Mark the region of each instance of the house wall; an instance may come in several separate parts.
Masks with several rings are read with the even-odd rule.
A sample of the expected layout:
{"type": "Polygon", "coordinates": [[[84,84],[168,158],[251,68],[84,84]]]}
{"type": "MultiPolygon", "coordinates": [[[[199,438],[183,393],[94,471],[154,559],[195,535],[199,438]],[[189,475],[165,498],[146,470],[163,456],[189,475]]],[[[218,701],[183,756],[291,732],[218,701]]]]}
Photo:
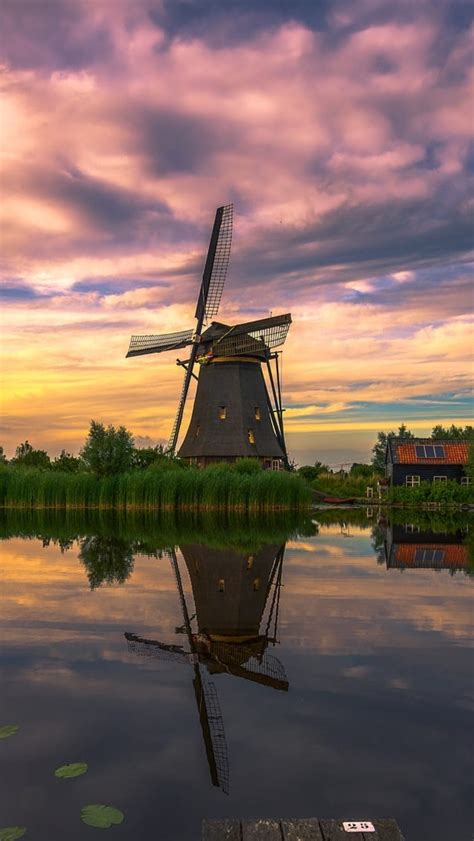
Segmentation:
{"type": "Polygon", "coordinates": [[[392,485],[405,485],[407,475],[416,475],[420,476],[420,481],[433,481],[433,476],[447,476],[447,480],[455,480],[460,482],[462,476],[466,475],[463,465],[429,464],[392,464],[392,485]]]}

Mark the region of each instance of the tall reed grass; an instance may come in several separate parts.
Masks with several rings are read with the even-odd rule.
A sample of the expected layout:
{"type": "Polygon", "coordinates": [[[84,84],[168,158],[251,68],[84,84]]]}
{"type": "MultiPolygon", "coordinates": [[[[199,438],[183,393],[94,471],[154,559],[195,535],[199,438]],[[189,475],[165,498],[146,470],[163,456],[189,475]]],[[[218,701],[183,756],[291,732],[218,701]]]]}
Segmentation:
{"type": "Polygon", "coordinates": [[[276,509],[296,509],[310,506],[311,490],[302,478],[285,472],[260,471],[250,473],[240,472],[225,464],[219,464],[203,470],[192,468],[181,470],[174,468],[149,468],[100,479],[91,473],[64,473],[57,471],[13,468],[6,466],[0,468],[0,505],[4,507],[67,509],[121,509],[162,510],[181,509],[262,511],[276,509]]]}

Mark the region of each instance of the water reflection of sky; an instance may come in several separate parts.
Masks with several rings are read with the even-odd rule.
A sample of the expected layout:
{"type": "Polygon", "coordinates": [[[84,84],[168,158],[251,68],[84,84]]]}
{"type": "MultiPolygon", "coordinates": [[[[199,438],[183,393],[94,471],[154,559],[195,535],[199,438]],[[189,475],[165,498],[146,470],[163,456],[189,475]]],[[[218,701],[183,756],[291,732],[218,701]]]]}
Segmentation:
{"type": "MultiPolygon", "coordinates": [[[[185,646],[186,640],[174,630],[182,622],[173,574],[168,559],[136,555],[132,575],[123,585],[101,586],[91,592],[76,546],[65,552],[35,540],[12,539],[2,544],[1,649],[2,685],[0,723],[20,723],[18,735],[0,743],[1,776],[5,780],[0,797],[0,826],[25,825],[35,839],[85,839],[95,832],[79,822],[80,807],[87,803],[108,802],[124,810],[126,821],[112,830],[115,838],[172,841],[198,840],[202,816],[286,816],[397,817],[408,841],[470,838],[473,791],[469,739],[473,706],[471,677],[472,580],[461,571],[452,576],[448,570],[389,570],[376,559],[368,530],[322,527],[319,535],[289,542],[284,562],[277,655],[285,667],[290,686],[287,694],[225,674],[214,676],[224,720],[230,761],[231,788],[229,797],[211,786],[188,666],[134,657],[127,649],[124,631],[185,646]],[[58,765],[81,760],[89,762],[89,774],[70,782],[57,781],[52,774],[58,765]]],[[[182,558],[184,586],[190,589],[182,558]]]]}

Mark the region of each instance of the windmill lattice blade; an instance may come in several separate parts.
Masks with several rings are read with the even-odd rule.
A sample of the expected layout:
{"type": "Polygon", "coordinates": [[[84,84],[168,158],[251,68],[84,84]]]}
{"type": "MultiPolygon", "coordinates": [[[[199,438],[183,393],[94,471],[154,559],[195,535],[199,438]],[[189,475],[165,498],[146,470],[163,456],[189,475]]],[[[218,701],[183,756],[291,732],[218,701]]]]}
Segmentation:
{"type": "Polygon", "coordinates": [[[173,425],[168,441],[166,449],[167,452],[171,452],[174,451],[176,431],[181,419],[184,405],[186,399],[187,393],[187,378],[185,373],[179,402],[173,425]]]}
{"type": "Polygon", "coordinates": [[[228,665],[234,673],[280,690],[288,690],[288,679],[283,665],[278,658],[265,652],[262,657],[256,656],[255,651],[245,646],[235,645],[231,643],[213,642],[212,651],[214,656],[218,656],[221,662],[228,665]]]}
{"type": "Polygon", "coordinates": [[[218,311],[226,276],[231,251],[233,220],[233,205],[230,204],[217,209],[202,281],[195,316],[199,321],[204,320],[209,321],[218,311]]]}
{"type": "Polygon", "coordinates": [[[157,335],[134,335],[131,337],[129,349],[126,356],[128,357],[154,353],[160,353],[169,350],[185,347],[192,343],[193,330],[187,330],[174,333],[157,335]]]}
{"type": "Polygon", "coordinates": [[[212,758],[215,764],[215,768],[217,779],[217,784],[225,794],[229,794],[229,767],[227,747],[225,736],[224,725],[217,693],[214,683],[208,679],[207,675],[204,671],[200,671],[200,679],[202,691],[202,698],[200,699],[205,709],[201,709],[201,718],[204,718],[208,726],[212,750],[212,758]]]}
{"type": "Polygon", "coordinates": [[[285,314],[237,325],[233,327],[219,340],[215,343],[213,349],[215,355],[238,355],[258,351],[267,348],[271,349],[283,344],[286,339],[291,323],[291,314],[285,314]]]}
{"type": "Polygon", "coordinates": [[[129,651],[140,656],[152,658],[166,661],[170,661],[188,665],[192,662],[190,655],[185,653],[181,646],[169,645],[154,640],[150,640],[142,638],[130,633],[124,633],[126,638],[129,651]]]}

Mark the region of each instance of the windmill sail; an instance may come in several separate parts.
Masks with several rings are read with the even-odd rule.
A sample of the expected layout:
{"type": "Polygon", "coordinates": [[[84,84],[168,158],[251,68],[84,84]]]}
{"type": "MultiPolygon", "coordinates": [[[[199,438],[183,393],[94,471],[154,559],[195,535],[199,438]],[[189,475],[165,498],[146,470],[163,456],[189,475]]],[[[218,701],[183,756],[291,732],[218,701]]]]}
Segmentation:
{"type": "Polygon", "coordinates": [[[239,355],[256,352],[277,347],[285,342],[291,322],[291,314],[280,315],[241,324],[231,328],[219,339],[214,343],[213,350],[215,355],[239,355]]]}
{"type": "Polygon", "coordinates": [[[134,634],[127,632],[124,635],[127,641],[129,651],[143,657],[153,658],[165,661],[188,665],[191,663],[190,655],[185,652],[181,646],[167,644],[154,640],[145,639],[134,634]]]}
{"type": "Polygon", "coordinates": [[[157,335],[132,335],[129,348],[125,358],[130,357],[154,353],[159,353],[170,350],[186,347],[192,343],[193,329],[174,333],[157,335]]]}
{"type": "Polygon", "coordinates": [[[195,678],[193,682],[199,713],[211,778],[214,785],[222,790],[225,794],[229,794],[229,768],[227,748],[222,716],[216,689],[214,683],[208,679],[205,671],[201,671],[200,666],[195,665],[195,678]]]}
{"type": "Polygon", "coordinates": [[[183,414],[190,378],[188,377],[189,367],[185,374],[179,402],[172,429],[169,438],[166,449],[169,454],[174,452],[183,414]]]}
{"type": "Polygon", "coordinates": [[[208,252],[195,314],[196,319],[198,319],[198,333],[204,320],[206,322],[218,312],[229,261],[232,239],[233,213],[233,205],[230,204],[217,209],[208,252]]]}
{"type": "Polygon", "coordinates": [[[224,669],[233,675],[265,685],[269,686],[277,690],[288,691],[289,684],[283,664],[277,657],[266,652],[260,655],[255,652],[252,648],[226,642],[212,642],[212,655],[219,663],[223,665],[224,669]]]}

